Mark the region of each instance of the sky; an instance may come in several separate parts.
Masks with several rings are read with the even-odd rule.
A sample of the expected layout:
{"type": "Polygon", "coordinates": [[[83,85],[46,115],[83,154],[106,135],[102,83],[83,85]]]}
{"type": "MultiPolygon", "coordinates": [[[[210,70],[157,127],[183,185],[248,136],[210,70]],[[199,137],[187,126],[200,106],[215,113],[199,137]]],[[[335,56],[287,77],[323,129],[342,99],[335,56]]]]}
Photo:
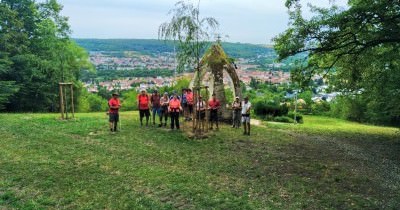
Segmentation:
{"type": "MultiPolygon", "coordinates": [[[[162,23],[170,20],[171,16],[168,16],[168,12],[173,8],[177,0],[58,0],[64,7],[61,15],[69,17],[69,21],[72,31],[72,38],[131,38],[154,39],[158,39],[158,28],[162,23]]],[[[287,28],[288,20],[287,8],[284,7],[285,0],[201,0],[200,5],[200,17],[214,17],[220,24],[216,33],[224,37],[222,41],[260,44],[268,44],[272,43],[271,39],[276,36],[287,28]]],[[[321,6],[326,6],[333,0],[302,0],[321,6]]],[[[336,0],[337,5],[343,4],[344,0],[336,0]]]]}

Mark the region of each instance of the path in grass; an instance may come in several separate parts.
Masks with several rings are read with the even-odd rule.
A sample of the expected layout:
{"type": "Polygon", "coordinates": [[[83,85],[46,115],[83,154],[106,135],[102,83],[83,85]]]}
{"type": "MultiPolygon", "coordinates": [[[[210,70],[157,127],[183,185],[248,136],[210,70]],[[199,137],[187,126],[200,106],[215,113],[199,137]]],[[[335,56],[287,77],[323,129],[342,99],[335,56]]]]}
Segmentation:
{"type": "Polygon", "coordinates": [[[398,208],[400,199],[399,165],[400,143],[395,129],[361,125],[327,118],[305,118],[305,125],[268,124],[264,127],[253,127],[251,137],[243,136],[241,129],[234,129],[226,125],[218,132],[213,132],[207,140],[190,140],[181,133],[164,129],[140,127],[137,122],[137,113],[125,112],[121,114],[123,122],[123,130],[115,135],[108,133],[105,113],[78,114],[75,121],[57,121],[58,115],[46,114],[0,114],[0,121],[3,125],[0,130],[0,208],[11,209],[190,209],[293,209],[306,208],[311,209],[338,208],[342,209],[355,208],[398,208]]]}

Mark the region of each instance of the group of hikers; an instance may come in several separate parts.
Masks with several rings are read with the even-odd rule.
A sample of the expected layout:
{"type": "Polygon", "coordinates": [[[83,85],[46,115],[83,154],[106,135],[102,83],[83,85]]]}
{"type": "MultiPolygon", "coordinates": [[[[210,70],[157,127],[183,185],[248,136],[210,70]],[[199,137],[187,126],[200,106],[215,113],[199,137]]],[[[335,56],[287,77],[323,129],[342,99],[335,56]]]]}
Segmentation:
{"type": "MultiPolygon", "coordinates": [[[[144,125],[143,121],[145,118],[145,126],[149,126],[150,119],[154,127],[156,124],[156,114],[159,118],[158,127],[166,127],[167,125],[168,117],[170,117],[170,128],[180,130],[180,114],[182,113],[185,121],[191,121],[194,110],[196,114],[195,119],[199,121],[199,125],[204,129],[206,111],[209,110],[209,129],[213,130],[214,124],[219,131],[219,123],[218,114],[221,104],[217,98],[215,93],[212,94],[212,98],[206,103],[200,94],[197,101],[194,105],[194,96],[191,89],[183,89],[180,96],[175,90],[170,97],[167,91],[162,95],[156,90],[150,95],[143,89],[137,97],[137,106],[139,110],[139,114],[140,126],[144,125]]],[[[250,135],[250,114],[251,104],[247,96],[242,102],[237,96],[231,105],[233,114],[232,121],[232,128],[239,128],[243,123],[244,129],[243,135],[250,135]]],[[[117,132],[117,125],[119,121],[119,109],[121,106],[118,93],[113,93],[112,98],[108,101],[109,109],[109,113],[110,132],[117,132]]]]}

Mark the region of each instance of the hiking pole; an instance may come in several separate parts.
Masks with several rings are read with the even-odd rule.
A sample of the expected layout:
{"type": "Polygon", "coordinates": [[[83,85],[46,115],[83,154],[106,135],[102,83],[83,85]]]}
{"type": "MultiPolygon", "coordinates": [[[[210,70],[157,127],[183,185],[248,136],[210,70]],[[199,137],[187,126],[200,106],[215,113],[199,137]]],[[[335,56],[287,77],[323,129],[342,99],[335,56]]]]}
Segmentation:
{"type": "Polygon", "coordinates": [[[121,116],[119,116],[119,130],[122,131],[122,125],[121,116]]]}
{"type": "Polygon", "coordinates": [[[182,119],[181,123],[182,125],[182,131],[185,132],[185,119],[184,121],[185,118],[183,113],[184,113],[182,108],[182,115],[180,116],[182,119]]]}

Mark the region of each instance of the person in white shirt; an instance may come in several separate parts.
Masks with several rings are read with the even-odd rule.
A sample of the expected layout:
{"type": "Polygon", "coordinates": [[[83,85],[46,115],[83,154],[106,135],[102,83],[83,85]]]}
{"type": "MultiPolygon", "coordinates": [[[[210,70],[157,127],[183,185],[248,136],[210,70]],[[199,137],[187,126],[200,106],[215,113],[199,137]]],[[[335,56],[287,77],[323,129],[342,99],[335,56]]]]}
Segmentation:
{"type": "Polygon", "coordinates": [[[243,135],[250,135],[250,114],[251,104],[247,95],[242,102],[242,112],[241,110],[242,118],[242,122],[244,127],[244,131],[243,135]]]}

